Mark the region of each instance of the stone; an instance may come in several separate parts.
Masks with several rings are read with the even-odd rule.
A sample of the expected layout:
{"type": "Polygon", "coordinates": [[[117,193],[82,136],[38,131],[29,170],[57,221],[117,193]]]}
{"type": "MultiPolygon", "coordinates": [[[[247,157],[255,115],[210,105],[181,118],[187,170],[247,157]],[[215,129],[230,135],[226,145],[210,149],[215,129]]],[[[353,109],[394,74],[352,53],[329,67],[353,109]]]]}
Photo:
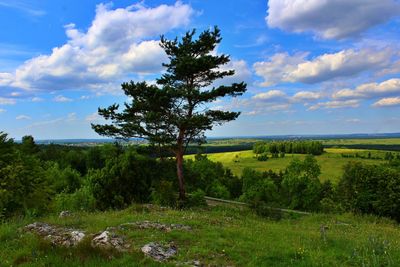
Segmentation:
{"type": "Polygon", "coordinates": [[[123,238],[117,235],[116,234],[106,230],[94,236],[94,237],[91,242],[92,247],[97,247],[105,249],[115,249],[119,251],[126,251],[129,247],[129,245],[124,242],[123,238]]]}
{"type": "Polygon", "coordinates": [[[66,228],[53,226],[46,223],[36,222],[25,226],[25,230],[31,232],[35,233],[40,236],[49,241],[54,245],[68,247],[77,246],[84,238],[86,234],[82,231],[70,228],[66,228]]]}
{"type": "Polygon", "coordinates": [[[164,261],[172,257],[176,254],[178,250],[176,246],[172,243],[166,246],[164,246],[158,243],[151,242],[142,247],[142,252],[146,255],[159,262],[164,261]]]}
{"type": "Polygon", "coordinates": [[[190,231],[193,229],[189,226],[180,224],[164,224],[156,222],[144,221],[140,221],[142,222],[137,222],[121,224],[119,227],[123,229],[127,227],[136,227],[140,229],[155,229],[167,232],[169,232],[172,230],[183,230],[190,231]]]}

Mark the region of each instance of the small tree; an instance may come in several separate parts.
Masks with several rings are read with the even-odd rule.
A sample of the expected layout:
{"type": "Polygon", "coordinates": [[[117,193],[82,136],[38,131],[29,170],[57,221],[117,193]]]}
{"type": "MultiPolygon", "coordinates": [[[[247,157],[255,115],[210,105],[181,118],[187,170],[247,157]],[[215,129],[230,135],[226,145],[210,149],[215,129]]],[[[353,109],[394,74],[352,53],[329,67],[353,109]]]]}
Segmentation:
{"type": "Polygon", "coordinates": [[[211,87],[215,80],[234,75],[234,70],[221,70],[220,67],[230,62],[229,55],[216,55],[212,53],[217,45],[221,42],[220,30],[215,26],[212,31],[208,29],[199,35],[198,39],[194,40],[195,30],[187,32],[181,40],[167,40],[162,35],[160,44],[169,58],[170,62],[162,65],[166,68],[166,73],[158,79],[156,85],[150,85],[145,82],[132,82],[122,84],[122,88],[125,94],[133,99],[130,103],[125,103],[125,109],[119,112],[119,105],[115,104],[105,109],[99,108],[99,114],[113,123],[102,125],[92,125],[93,129],[101,135],[127,138],[138,137],[148,139],[150,143],[156,144],[173,152],[176,158],[177,174],[179,185],[179,200],[185,200],[185,192],[183,168],[183,156],[189,143],[196,142],[200,144],[205,142],[204,131],[212,129],[214,125],[219,125],[237,118],[240,113],[209,109],[205,105],[221,97],[230,96],[235,97],[243,94],[246,90],[246,84],[242,82],[225,86],[211,87]]]}

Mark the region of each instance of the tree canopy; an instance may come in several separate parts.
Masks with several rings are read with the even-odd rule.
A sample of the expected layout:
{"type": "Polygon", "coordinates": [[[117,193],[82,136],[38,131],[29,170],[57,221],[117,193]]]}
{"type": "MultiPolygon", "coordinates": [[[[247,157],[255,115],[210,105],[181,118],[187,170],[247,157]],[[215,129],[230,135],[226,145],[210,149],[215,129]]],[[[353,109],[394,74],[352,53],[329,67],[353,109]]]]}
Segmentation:
{"type": "Polygon", "coordinates": [[[168,40],[162,36],[160,44],[169,58],[169,63],[163,63],[166,71],[161,77],[156,80],[156,84],[130,81],[122,84],[122,91],[133,100],[124,104],[124,108],[121,112],[119,104],[114,104],[106,108],[99,108],[98,113],[112,123],[101,125],[92,124],[93,129],[101,135],[127,138],[138,137],[147,139],[153,144],[157,144],[164,149],[168,149],[174,153],[177,163],[177,173],[179,184],[180,200],[185,199],[185,193],[183,171],[183,156],[189,143],[196,142],[200,144],[205,142],[205,131],[210,130],[215,126],[236,119],[241,113],[207,108],[209,103],[226,96],[236,97],[243,94],[247,89],[244,82],[227,85],[213,86],[215,81],[234,74],[234,70],[224,70],[220,67],[230,62],[229,56],[224,54],[218,55],[214,53],[216,47],[222,40],[219,28],[214,27],[214,29],[204,31],[195,39],[196,30],[188,31],[179,42],[177,38],[173,40],[168,40]]]}

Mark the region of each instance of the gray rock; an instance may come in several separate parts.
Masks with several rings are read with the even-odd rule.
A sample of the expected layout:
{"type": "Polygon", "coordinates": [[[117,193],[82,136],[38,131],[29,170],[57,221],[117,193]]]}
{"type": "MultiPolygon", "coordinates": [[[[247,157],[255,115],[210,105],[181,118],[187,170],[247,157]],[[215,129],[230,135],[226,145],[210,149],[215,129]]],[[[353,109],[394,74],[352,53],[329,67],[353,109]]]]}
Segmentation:
{"type": "Polygon", "coordinates": [[[151,242],[151,243],[144,245],[141,250],[144,254],[152,258],[157,261],[164,261],[168,259],[176,254],[178,250],[176,246],[174,244],[170,244],[166,246],[164,246],[158,243],[151,242]]]}
{"type": "Polygon", "coordinates": [[[47,240],[48,240],[53,244],[58,246],[62,246],[69,247],[75,246],[81,242],[85,238],[85,233],[82,231],[70,228],[66,228],[53,226],[46,223],[36,222],[25,226],[25,230],[31,232],[35,233],[47,240]]]}
{"type": "Polygon", "coordinates": [[[167,232],[169,232],[172,230],[184,230],[189,231],[193,229],[189,226],[180,224],[164,224],[156,222],[144,221],[140,221],[142,222],[127,223],[119,225],[121,226],[119,227],[123,229],[129,227],[135,227],[141,229],[155,229],[167,232]]]}
{"type": "Polygon", "coordinates": [[[129,247],[129,245],[124,242],[123,238],[116,235],[116,234],[109,231],[104,231],[100,233],[96,235],[95,235],[91,242],[92,247],[97,247],[105,249],[115,249],[119,251],[126,251],[129,247]]]}

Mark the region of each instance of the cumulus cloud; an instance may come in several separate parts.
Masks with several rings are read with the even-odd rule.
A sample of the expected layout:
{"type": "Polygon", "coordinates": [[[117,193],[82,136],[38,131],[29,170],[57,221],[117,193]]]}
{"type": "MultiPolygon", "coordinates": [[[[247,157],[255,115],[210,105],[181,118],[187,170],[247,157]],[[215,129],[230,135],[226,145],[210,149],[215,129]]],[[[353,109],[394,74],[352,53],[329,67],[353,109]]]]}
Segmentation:
{"type": "Polygon", "coordinates": [[[396,106],[400,106],[400,97],[393,97],[389,98],[385,98],[381,99],[373,104],[372,106],[375,107],[385,107],[396,106]]]}
{"type": "Polygon", "coordinates": [[[308,110],[315,110],[323,108],[324,109],[329,109],[348,108],[354,108],[359,107],[360,104],[358,100],[350,100],[340,101],[334,100],[336,101],[332,101],[322,102],[318,103],[309,107],[308,110]]]}
{"type": "Polygon", "coordinates": [[[315,101],[321,98],[322,98],[322,94],[319,92],[305,91],[301,91],[299,92],[298,92],[291,98],[293,102],[310,102],[315,101]]]}
{"type": "Polygon", "coordinates": [[[400,94],[400,78],[394,78],[378,83],[368,83],[357,86],[354,90],[350,89],[343,89],[338,91],[333,94],[333,98],[340,99],[368,99],[372,98],[377,97],[387,96],[395,94],[400,94]]]}
{"type": "Polygon", "coordinates": [[[81,31],[73,24],[66,25],[65,29],[68,39],[67,43],[59,47],[54,47],[50,55],[43,55],[30,59],[16,69],[14,73],[0,73],[0,86],[9,86],[29,90],[46,90],[81,89],[92,88],[101,89],[112,81],[134,74],[149,74],[161,71],[161,63],[166,61],[166,55],[159,45],[158,36],[170,30],[187,25],[194,11],[191,7],[178,1],[173,5],[162,5],[152,8],[139,4],[123,8],[112,9],[110,5],[101,4],[97,6],[95,18],[87,31],[81,31]]]}
{"type": "Polygon", "coordinates": [[[16,120],[29,120],[32,118],[26,115],[20,115],[16,117],[16,120]]]}
{"type": "Polygon", "coordinates": [[[301,53],[290,56],[288,53],[278,53],[272,56],[268,61],[256,62],[253,66],[257,74],[265,79],[261,86],[270,86],[282,82],[299,82],[311,84],[329,80],[340,77],[345,77],[355,75],[366,71],[379,69],[391,65],[393,57],[397,54],[394,49],[388,48],[381,50],[369,49],[365,48],[360,50],[349,49],[330,54],[324,54],[310,60],[306,59],[308,53],[301,53]]]}
{"type": "Polygon", "coordinates": [[[53,100],[56,102],[70,102],[74,101],[70,98],[60,95],[56,96],[53,100]]]}
{"type": "Polygon", "coordinates": [[[252,97],[252,98],[256,100],[267,101],[274,101],[286,99],[287,95],[283,91],[277,90],[271,90],[266,92],[257,94],[252,97]]]}
{"type": "Polygon", "coordinates": [[[321,38],[328,39],[340,39],[357,36],[371,27],[384,23],[394,16],[400,15],[400,5],[398,1],[394,0],[297,0],[268,0],[268,13],[266,20],[269,27],[278,28],[286,31],[298,33],[307,32],[312,32],[321,38]]]}

